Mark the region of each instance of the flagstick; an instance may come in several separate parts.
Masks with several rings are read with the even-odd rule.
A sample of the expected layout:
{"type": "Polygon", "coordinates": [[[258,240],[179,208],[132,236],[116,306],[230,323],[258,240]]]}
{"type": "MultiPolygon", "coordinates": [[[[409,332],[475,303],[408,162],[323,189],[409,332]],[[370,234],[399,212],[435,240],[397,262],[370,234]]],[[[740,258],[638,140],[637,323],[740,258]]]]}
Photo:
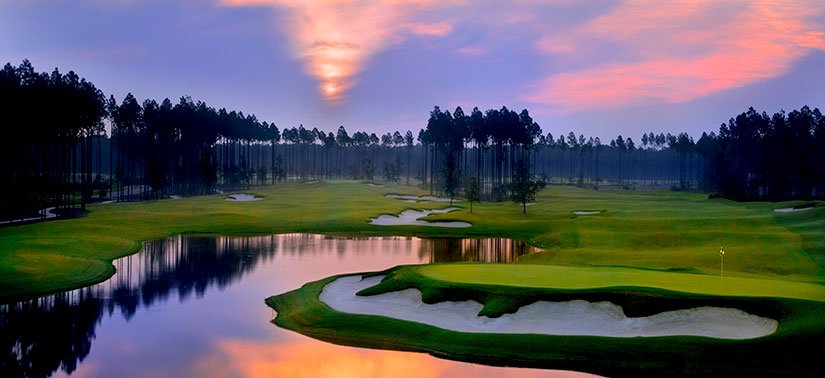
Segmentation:
{"type": "Polygon", "coordinates": [[[724,247],[720,246],[720,272],[720,284],[723,284],[724,272],[724,257],[725,253],[723,248],[724,247]]]}

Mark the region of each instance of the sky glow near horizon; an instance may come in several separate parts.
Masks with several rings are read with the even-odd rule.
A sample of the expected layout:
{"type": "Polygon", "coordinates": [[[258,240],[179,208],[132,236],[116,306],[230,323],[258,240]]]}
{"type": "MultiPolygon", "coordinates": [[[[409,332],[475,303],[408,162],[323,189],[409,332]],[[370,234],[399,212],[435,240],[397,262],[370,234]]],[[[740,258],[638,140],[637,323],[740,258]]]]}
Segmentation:
{"type": "Polygon", "coordinates": [[[766,112],[825,106],[825,3],[818,1],[662,1],[646,0],[546,1],[326,0],[235,0],[121,1],[81,0],[77,2],[8,0],[0,5],[0,56],[15,65],[27,57],[38,71],[73,70],[119,100],[129,91],[139,99],[190,96],[214,106],[245,111],[284,128],[301,124],[330,132],[342,124],[349,129],[380,133],[422,129],[434,104],[450,110],[461,105],[467,113],[473,108],[528,108],[545,133],[566,134],[570,131],[604,139],[621,134],[638,139],[642,132],[687,132],[696,137],[752,106],[766,112]]]}

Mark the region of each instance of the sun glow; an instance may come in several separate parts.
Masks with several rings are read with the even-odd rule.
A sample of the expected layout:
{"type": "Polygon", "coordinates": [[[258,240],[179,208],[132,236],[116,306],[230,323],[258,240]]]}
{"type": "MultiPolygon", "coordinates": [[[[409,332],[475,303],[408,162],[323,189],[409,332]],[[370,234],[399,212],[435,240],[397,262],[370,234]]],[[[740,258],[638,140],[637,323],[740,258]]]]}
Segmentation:
{"type": "Polygon", "coordinates": [[[327,83],[323,85],[323,90],[326,96],[329,97],[334,97],[337,92],[337,89],[335,85],[331,83],[327,83]]]}
{"type": "Polygon", "coordinates": [[[331,103],[343,100],[346,92],[356,83],[358,77],[364,70],[370,58],[386,48],[400,43],[410,36],[440,37],[452,33],[452,25],[444,22],[418,22],[414,19],[423,11],[428,11],[447,2],[431,0],[383,0],[366,2],[341,0],[323,1],[249,0],[221,0],[222,5],[233,6],[272,6],[285,10],[282,32],[290,38],[295,57],[304,62],[304,70],[318,80],[320,93],[331,103]]]}

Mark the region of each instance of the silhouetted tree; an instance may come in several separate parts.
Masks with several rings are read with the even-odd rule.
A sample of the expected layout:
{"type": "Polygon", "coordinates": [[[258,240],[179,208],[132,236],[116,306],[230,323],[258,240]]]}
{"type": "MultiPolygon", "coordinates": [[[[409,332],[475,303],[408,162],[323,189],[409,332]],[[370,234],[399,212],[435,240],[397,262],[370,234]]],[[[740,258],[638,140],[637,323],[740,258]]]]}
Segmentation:
{"type": "Polygon", "coordinates": [[[473,202],[480,202],[480,192],[479,181],[476,177],[471,175],[466,175],[464,181],[464,194],[465,200],[469,202],[470,206],[470,212],[473,213],[473,202]]]}
{"type": "Polygon", "coordinates": [[[531,177],[526,160],[521,158],[516,161],[513,180],[510,185],[511,198],[513,202],[521,204],[523,208],[523,214],[526,214],[526,207],[528,203],[535,201],[536,195],[541,188],[541,183],[537,180],[531,177]]]}

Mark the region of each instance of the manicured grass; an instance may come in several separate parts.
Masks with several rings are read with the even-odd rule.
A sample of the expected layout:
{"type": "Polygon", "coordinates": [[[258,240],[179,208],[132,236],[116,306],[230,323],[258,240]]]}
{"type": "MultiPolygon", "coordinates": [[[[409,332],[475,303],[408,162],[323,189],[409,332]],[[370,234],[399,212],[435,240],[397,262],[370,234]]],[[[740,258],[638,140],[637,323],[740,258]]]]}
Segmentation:
{"type": "Polygon", "coordinates": [[[115,272],[108,261],[138,251],[142,242],[182,233],[239,235],[302,232],[356,235],[403,235],[472,237],[495,236],[522,239],[549,251],[524,258],[524,263],[590,267],[595,266],[639,268],[717,275],[719,265],[718,248],[724,243],[726,252],[726,275],[825,283],[824,269],[810,257],[825,256],[825,205],[800,213],[777,214],[772,208],[791,206],[797,203],[737,203],[720,199],[708,200],[704,194],[663,192],[597,191],[564,187],[552,187],[540,193],[536,203],[523,216],[518,205],[506,202],[475,204],[473,214],[465,210],[430,216],[430,220],[459,220],[473,223],[473,228],[451,229],[413,226],[381,227],[368,224],[369,218],[383,213],[396,214],[406,209],[443,208],[449,204],[435,202],[414,204],[384,197],[384,193],[428,194],[415,188],[397,185],[376,188],[357,182],[334,181],[310,184],[295,183],[248,190],[265,199],[253,202],[228,202],[220,195],[140,203],[121,203],[89,206],[90,213],[84,218],[0,229],[0,300],[6,301],[88,285],[105,279],[115,272]],[[574,216],[570,212],[581,209],[604,209],[604,213],[591,216],[574,216]]]}
{"type": "Polygon", "coordinates": [[[724,200],[707,200],[703,194],[660,192],[595,191],[555,186],[541,193],[527,215],[520,214],[518,206],[511,203],[484,203],[475,205],[473,214],[461,211],[431,216],[432,220],[462,220],[472,223],[474,227],[459,230],[411,226],[381,227],[367,224],[369,218],[382,213],[396,214],[406,209],[445,208],[445,203],[411,204],[382,196],[386,193],[427,194],[415,188],[395,185],[378,188],[355,182],[337,182],[293,183],[248,191],[265,198],[255,202],[228,202],[220,195],[141,203],[121,203],[90,206],[90,213],[84,218],[0,229],[0,299],[5,301],[83,286],[106,279],[114,272],[108,261],[139,250],[141,242],[181,233],[226,234],[230,235],[305,232],[359,235],[461,236],[465,237],[502,236],[523,239],[545,248],[548,252],[527,257],[524,262],[570,266],[617,266],[714,274],[718,273],[718,247],[724,243],[726,252],[726,274],[733,276],[753,276],[822,283],[825,279],[822,268],[809,257],[824,255],[825,205],[800,213],[776,214],[771,208],[794,205],[761,203],[740,204],[724,200]],[[593,216],[574,216],[569,212],[580,209],[604,209],[604,213],[593,216]]]}
{"type": "Polygon", "coordinates": [[[815,351],[825,340],[825,321],[819,316],[825,308],[825,289],[820,259],[825,222],[822,207],[810,211],[815,216],[795,218],[772,212],[775,204],[761,203],[739,204],[688,193],[599,193],[561,187],[547,202],[531,207],[531,214],[520,219],[507,214],[506,204],[486,204],[476,214],[454,213],[449,216],[474,223],[474,230],[493,224],[550,250],[545,253],[527,256],[517,265],[477,264],[436,264],[400,267],[369,274],[389,274],[381,283],[358,294],[370,295],[412,288],[420,289],[424,302],[476,300],[484,305],[479,315],[497,317],[539,300],[558,301],[581,299],[593,302],[608,301],[621,305],[628,317],[649,316],[660,312],[704,306],[731,307],[780,321],[777,333],[753,340],[728,340],[683,336],[638,338],[460,333],[386,317],[348,314],[332,310],[317,298],[322,287],[336,277],[304,285],[301,289],[270,298],[266,302],[278,312],[275,324],[315,338],[344,345],[425,352],[445,358],[499,365],[570,369],[609,375],[699,375],[816,376],[822,372],[815,351]],[[726,276],[720,280],[718,246],[726,245],[726,276]],[[575,216],[571,212],[583,209],[605,209],[597,216],[575,216]],[[536,232],[518,234],[528,226],[536,232]]]}
{"type": "MultiPolygon", "coordinates": [[[[369,218],[382,212],[396,213],[409,208],[411,204],[383,197],[387,190],[422,193],[413,188],[389,185],[385,188],[373,188],[357,182],[334,182],[313,184],[293,183],[247,191],[265,198],[261,201],[247,202],[226,202],[223,195],[206,196],[138,203],[97,204],[89,206],[89,214],[84,218],[14,227],[0,228],[0,303],[48,293],[80,287],[102,281],[115,273],[110,260],[139,251],[142,242],[182,233],[239,235],[305,232],[359,235],[412,234],[418,229],[409,227],[386,229],[367,224],[369,218]]],[[[443,204],[422,204],[414,207],[444,207],[443,204]]],[[[438,235],[440,230],[422,230],[426,235],[438,235]]]]}
{"type": "Polygon", "coordinates": [[[369,218],[383,213],[396,214],[407,209],[446,208],[446,203],[411,204],[382,196],[386,193],[428,194],[418,189],[396,185],[374,188],[358,182],[290,183],[246,191],[265,198],[254,202],[229,202],[221,195],[142,203],[93,205],[85,218],[0,229],[0,303],[88,285],[105,279],[115,273],[110,260],[138,251],[142,242],[182,233],[238,235],[301,232],[352,235],[396,235],[517,238],[545,248],[546,252],[522,257],[520,266],[458,264],[399,269],[378,289],[385,290],[406,286],[419,287],[430,302],[452,298],[475,298],[485,304],[484,313],[495,317],[539,298],[605,298],[624,306],[629,315],[702,303],[728,304],[779,319],[781,328],[776,334],[755,340],[735,341],[690,337],[634,338],[464,334],[382,317],[341,314],[330,309],[316,298],[326,279],[268,300],[280,313],[275,323],[317,338],[348,345],[422,351],[449,358],[497,364],[567,368],[614,375],[706,373],[740,375],[744,372],[810,374],[815,347],[823,342],[822,305],[825,280],[825,205],[817,201],[814,209],[797,213],[774,213],[772,208],[793,206],[798,203],[737,203],[692,193],[617,191],[596,191],[556,186],[542,192],[526,215],[513,203],[483,203],[474,205],[474,212],[460,211],[431,216],[427,219],[472,222],[472,228],[454,229],[413,226],[381,227],[368,224],[369,218]],[[718,284],[720,244],[725,246],[725,284],[718,284]],[[573,210],[604,210],[599,215],[575,216],[573,210]]]}
{"type": "Polygon", "coordinates": [[[825,301],[825,286],[817,284],[768,279],[737,277],[728,277],[721,280],[719,275],[714,276],[701,274],[656,271],[626,268],[594,267],[567,267],[547,265],[531,265],[521,264],[513,266],[494,264],[433,264],[406,268],[424,277],[450,284],[467,283],[537,288],[582,289],[622,286],[627,287],[645,287],[699,294],[729,296],[778,297],[825,301]]]}
{"type": "Polygon", "coordinates": [[[699,375],[730,376],[816,376],[822,372],[817,351],[825,337],[825,322],[820,315],[825,309],[825,302],[784,298],[711,296],[643,287],[623,288],[567,289],[507,286],[437,281],[420,275],[407,266],[380,273],[389,275],[371,294],[411,287],[421,288],[424,301],[430,303],[448,300],[475,300],[485,304],[482,314],[496,317],[537,300],[570,300],[609,301],[623,306],[628,316],[645,316],[663,311],[701,306],[715,306],[739,308],[757,315],[770,317],[779,321],[778,332],[765,337],[747,340],[728,340],[687,336],[617,338],[613,337],[464,333],[446,330],[418,323],[377,316],[349,314],[334,311],[318,299],[321,289],[338,276],[306,284],[302,288],[267,299],[266,303],[278,312],[274,324],[321,340],[351,346],[424,352],[445,358],[496,365],[569,369],[613,376],[643,375],[668,376],[699,375]]]}

